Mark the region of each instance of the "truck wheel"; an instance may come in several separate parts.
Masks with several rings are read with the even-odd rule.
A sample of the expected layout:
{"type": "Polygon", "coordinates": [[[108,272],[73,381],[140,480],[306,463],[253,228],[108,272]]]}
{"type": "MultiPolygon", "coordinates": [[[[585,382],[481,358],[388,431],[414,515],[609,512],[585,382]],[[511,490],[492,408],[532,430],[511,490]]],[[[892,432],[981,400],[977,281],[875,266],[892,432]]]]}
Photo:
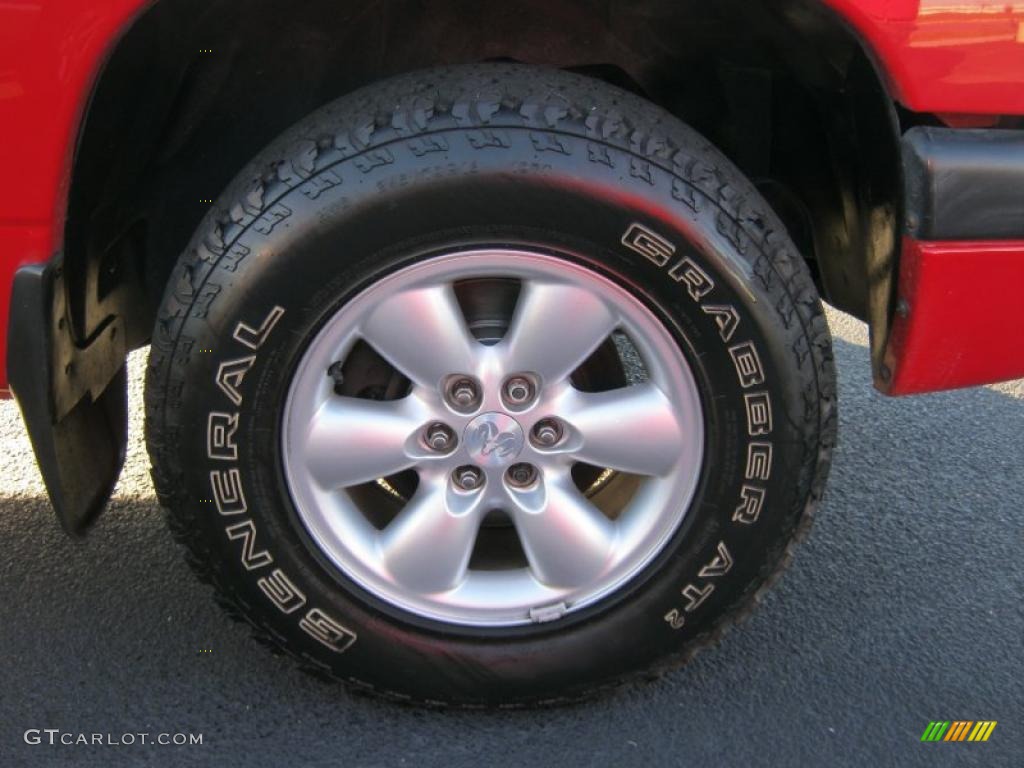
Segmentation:
{"type": "Polygon", "coordinates": [[[232,612],[250,623],[260,638],[324,675],[403,700],[468,705],[511,705],[569,699],[683,662],[747,613],[788,560],[823,491],[837,421],[830,337],[810,275],[779,221],[749,181],[699,135],[659,108],[613,86],[568,73],[506,63],[421,71],[369,87],[322,108],[289,130],[241,172],[208,215],[171,275],[154,333],[147,382],[147,436],[157,491],[193,567],[232,612]]]}

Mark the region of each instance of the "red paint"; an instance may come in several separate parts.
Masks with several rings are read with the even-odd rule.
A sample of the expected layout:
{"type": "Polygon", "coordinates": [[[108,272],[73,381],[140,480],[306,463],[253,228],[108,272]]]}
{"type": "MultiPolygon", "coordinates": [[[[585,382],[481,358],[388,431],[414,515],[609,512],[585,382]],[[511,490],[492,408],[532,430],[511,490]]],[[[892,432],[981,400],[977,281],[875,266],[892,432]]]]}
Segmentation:
{"type": "Polygon", "coordinates": [[[0,394],[6,390],[6,333],[12,275],[20,265],[48,260],[61,246],[71,162],[82,115],[101,63],[126,24],[147,0],[42,0],[18,2],[0,0],[0,165],[5,183],[0,184],[0,394]]]}
{"type": "MultiPolygon", "coordinates": [[[[6,390],[6,331],[12,274],[22,264],[45,261],[61,247],[72,156],[84,109],[101,64],[130,20],[152,0],[0,0],[0,165],[7,183],[0,185],[0,398],[6,390]]],[[[951,114],[958,124],[978,124],[979,115],[1024,114],[1024,5],[984,0],[822,0],[837,10],[863,38],[887,80],[893,96],[913,110],[951,114]]],[[[937,323],[950,323],[954,315],[949,307],[928,313],[937,323]]],[[[973,273],[986,283],[997,281],[972,267],[973,273]]]]}
{"type": "Polygon", "coordinates": [[[1000,119],[998,115],[973,114],[949,113],[936,113],[936,117],[947,127],[959,129],[993,128],[998,127],[1000,119]]]}
{"type": "Polygon", "coordinates": [[[913,111],[958,114],[1024,114],[1024,5],[1006,0],[823,0],[846,19],[871,49],[895,99],[913,111]]]}
{"type": "Polygon", "coordinates": [[[896,315],[884,359],[891,372],[890,382],[883,389],[889,394],[898,395],[964,387],[1024,377],[1024,309],[1020,296],[1024,283],[1024,241],[917,242],[906,237],[902,248],[898,295],[907,305],[907,312],[896,315]]]}

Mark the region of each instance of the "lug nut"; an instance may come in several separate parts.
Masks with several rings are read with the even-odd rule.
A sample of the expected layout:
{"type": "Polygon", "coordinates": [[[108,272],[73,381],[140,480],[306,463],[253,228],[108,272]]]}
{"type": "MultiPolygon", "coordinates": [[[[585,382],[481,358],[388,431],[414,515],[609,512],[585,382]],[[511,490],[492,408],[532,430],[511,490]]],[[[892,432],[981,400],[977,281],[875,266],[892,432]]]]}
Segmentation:
{"type": "Polygon", "coordinates": [[[477,385],[472,379],[461,377],[452,380],[447,389],[447,395],[450,402],[457,410],[468,410],[474,407],[479,399],[479,395],[477,385]]]}
{"type": "Polygon", "coordinates": [[[509,467],[507,471],[507,477],[509,484],[515,487],[526,487],[531,485],[536,481],[538,474],[536,468],[532,465],[528,463],[518,463],[509,467]]]}
{"type": "Polygon", "coordinates": [[[428,447],[433,450],[439,452],[446,452],[455,446],[455,436],[453,432],[447,425],[437,422],[428,426],[425,433],[425,441],[428,447]]]}
{"type": "Polygon", "coordinates": [[[533,442],[539,447],[548,448],[555,446],[561,439],[563,431],[560,423],[556,420],[552,418],[546,418],[537,422],[533,428],[532,433],[533,442]]]}
{"type": "Polygon", "coordinates": [[[473,466],[467,465],[456,468],[453,473],[453,480],[456,486],[463,490],[468,491],[475,490],[481,486],[483,482],[483,475],[480,469],[473,466]]]}
{"type": "Polygon", "coordinates": [[[506,381],[504,389],[504,397],[508,404],[515,406],[520,406],[529,402],[534,397],[534,387],[532,382],[527,378],[523,376],[514,376],[506,381]]]}

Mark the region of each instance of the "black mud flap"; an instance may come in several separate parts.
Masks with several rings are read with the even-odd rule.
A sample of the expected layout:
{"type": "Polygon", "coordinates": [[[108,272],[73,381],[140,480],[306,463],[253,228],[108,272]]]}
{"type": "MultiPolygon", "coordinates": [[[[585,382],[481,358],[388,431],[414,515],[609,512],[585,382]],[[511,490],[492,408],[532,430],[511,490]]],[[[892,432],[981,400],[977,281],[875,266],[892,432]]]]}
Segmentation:
{"type": "Polygon", "coordinates": [[[69,327],[60,260],[48,264],[24,266],[16,272],[12,291],[7,366],[11,388],[18,401],[48,493],[62,527],[69,533],[80,537],[103,509],[112,492],[124,462],[127,437],[127,387],[125,331],[121,319],[112,315],[85,344],[76,344],[69,327]]]}

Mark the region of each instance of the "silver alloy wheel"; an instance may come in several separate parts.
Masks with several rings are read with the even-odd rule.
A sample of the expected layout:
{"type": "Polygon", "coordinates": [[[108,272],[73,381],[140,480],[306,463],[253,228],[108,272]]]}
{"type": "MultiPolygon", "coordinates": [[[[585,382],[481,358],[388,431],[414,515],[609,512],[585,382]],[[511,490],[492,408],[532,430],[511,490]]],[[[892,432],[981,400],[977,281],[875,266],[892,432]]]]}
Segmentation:
{"type": "Polygon", "coordinates": [[[372,284],[338,310],[317,333],[298,365],[285,402],[282,441],[285,476],[297,513],[316,545],[341,572],[377,598],[421,617],[467,626],[510,626],[549,620],[592,604],[624,585],[658,554],[682,522],[698,483],[704,448],[703,418],[696,382],[678,346],[658,318],[626,290],[589,269],[557,257],[516,250],[474,250],[440,256],[402,269],[372,284]],[[408,395],[384,401],[337,395],[328,370],[363,340],[411,382],[408,395]],[[456,281],[484,278],[517,279],[521,288],[506,333],[493,343],[478,342],[468,326],[454,288],[456,281]],[[644,382],[596,393],[576,389],[569,377],[615,331],[624,333],[640,356],[648,376],[644,382]],[[483,519],[497,509],[510,518],[526,559],[521,567],[487,569],[470,566],[483,519]],[[368,520],[351,490],[412,469],[419,481],[404,507],[381,530],[368,520]],[[571,470],[577,462],[637,476],[635,491],[614,518],[598,508],[574,482],[571,470]],[[535,389],[526,405],[508,405],[502,396],[512,376],[525,376],[535,389]],[[470,379],[479,389],[479,401],[468,411],[450,399],[452,381],[470,379]],[[449,426],[458,440],[452,451],[434,451],[423,436],[436,423],[449,426]],[[563,430],[554,446],[542,446],[529,438],[536,424],[553,419],[563,430]],[[477,467],[484,481],[467,491],[454,478],[456,468],[477,467]],[[523,464],[536,468],[536,477],[524,486],[509,480],[509,468],[523,464]]]}

